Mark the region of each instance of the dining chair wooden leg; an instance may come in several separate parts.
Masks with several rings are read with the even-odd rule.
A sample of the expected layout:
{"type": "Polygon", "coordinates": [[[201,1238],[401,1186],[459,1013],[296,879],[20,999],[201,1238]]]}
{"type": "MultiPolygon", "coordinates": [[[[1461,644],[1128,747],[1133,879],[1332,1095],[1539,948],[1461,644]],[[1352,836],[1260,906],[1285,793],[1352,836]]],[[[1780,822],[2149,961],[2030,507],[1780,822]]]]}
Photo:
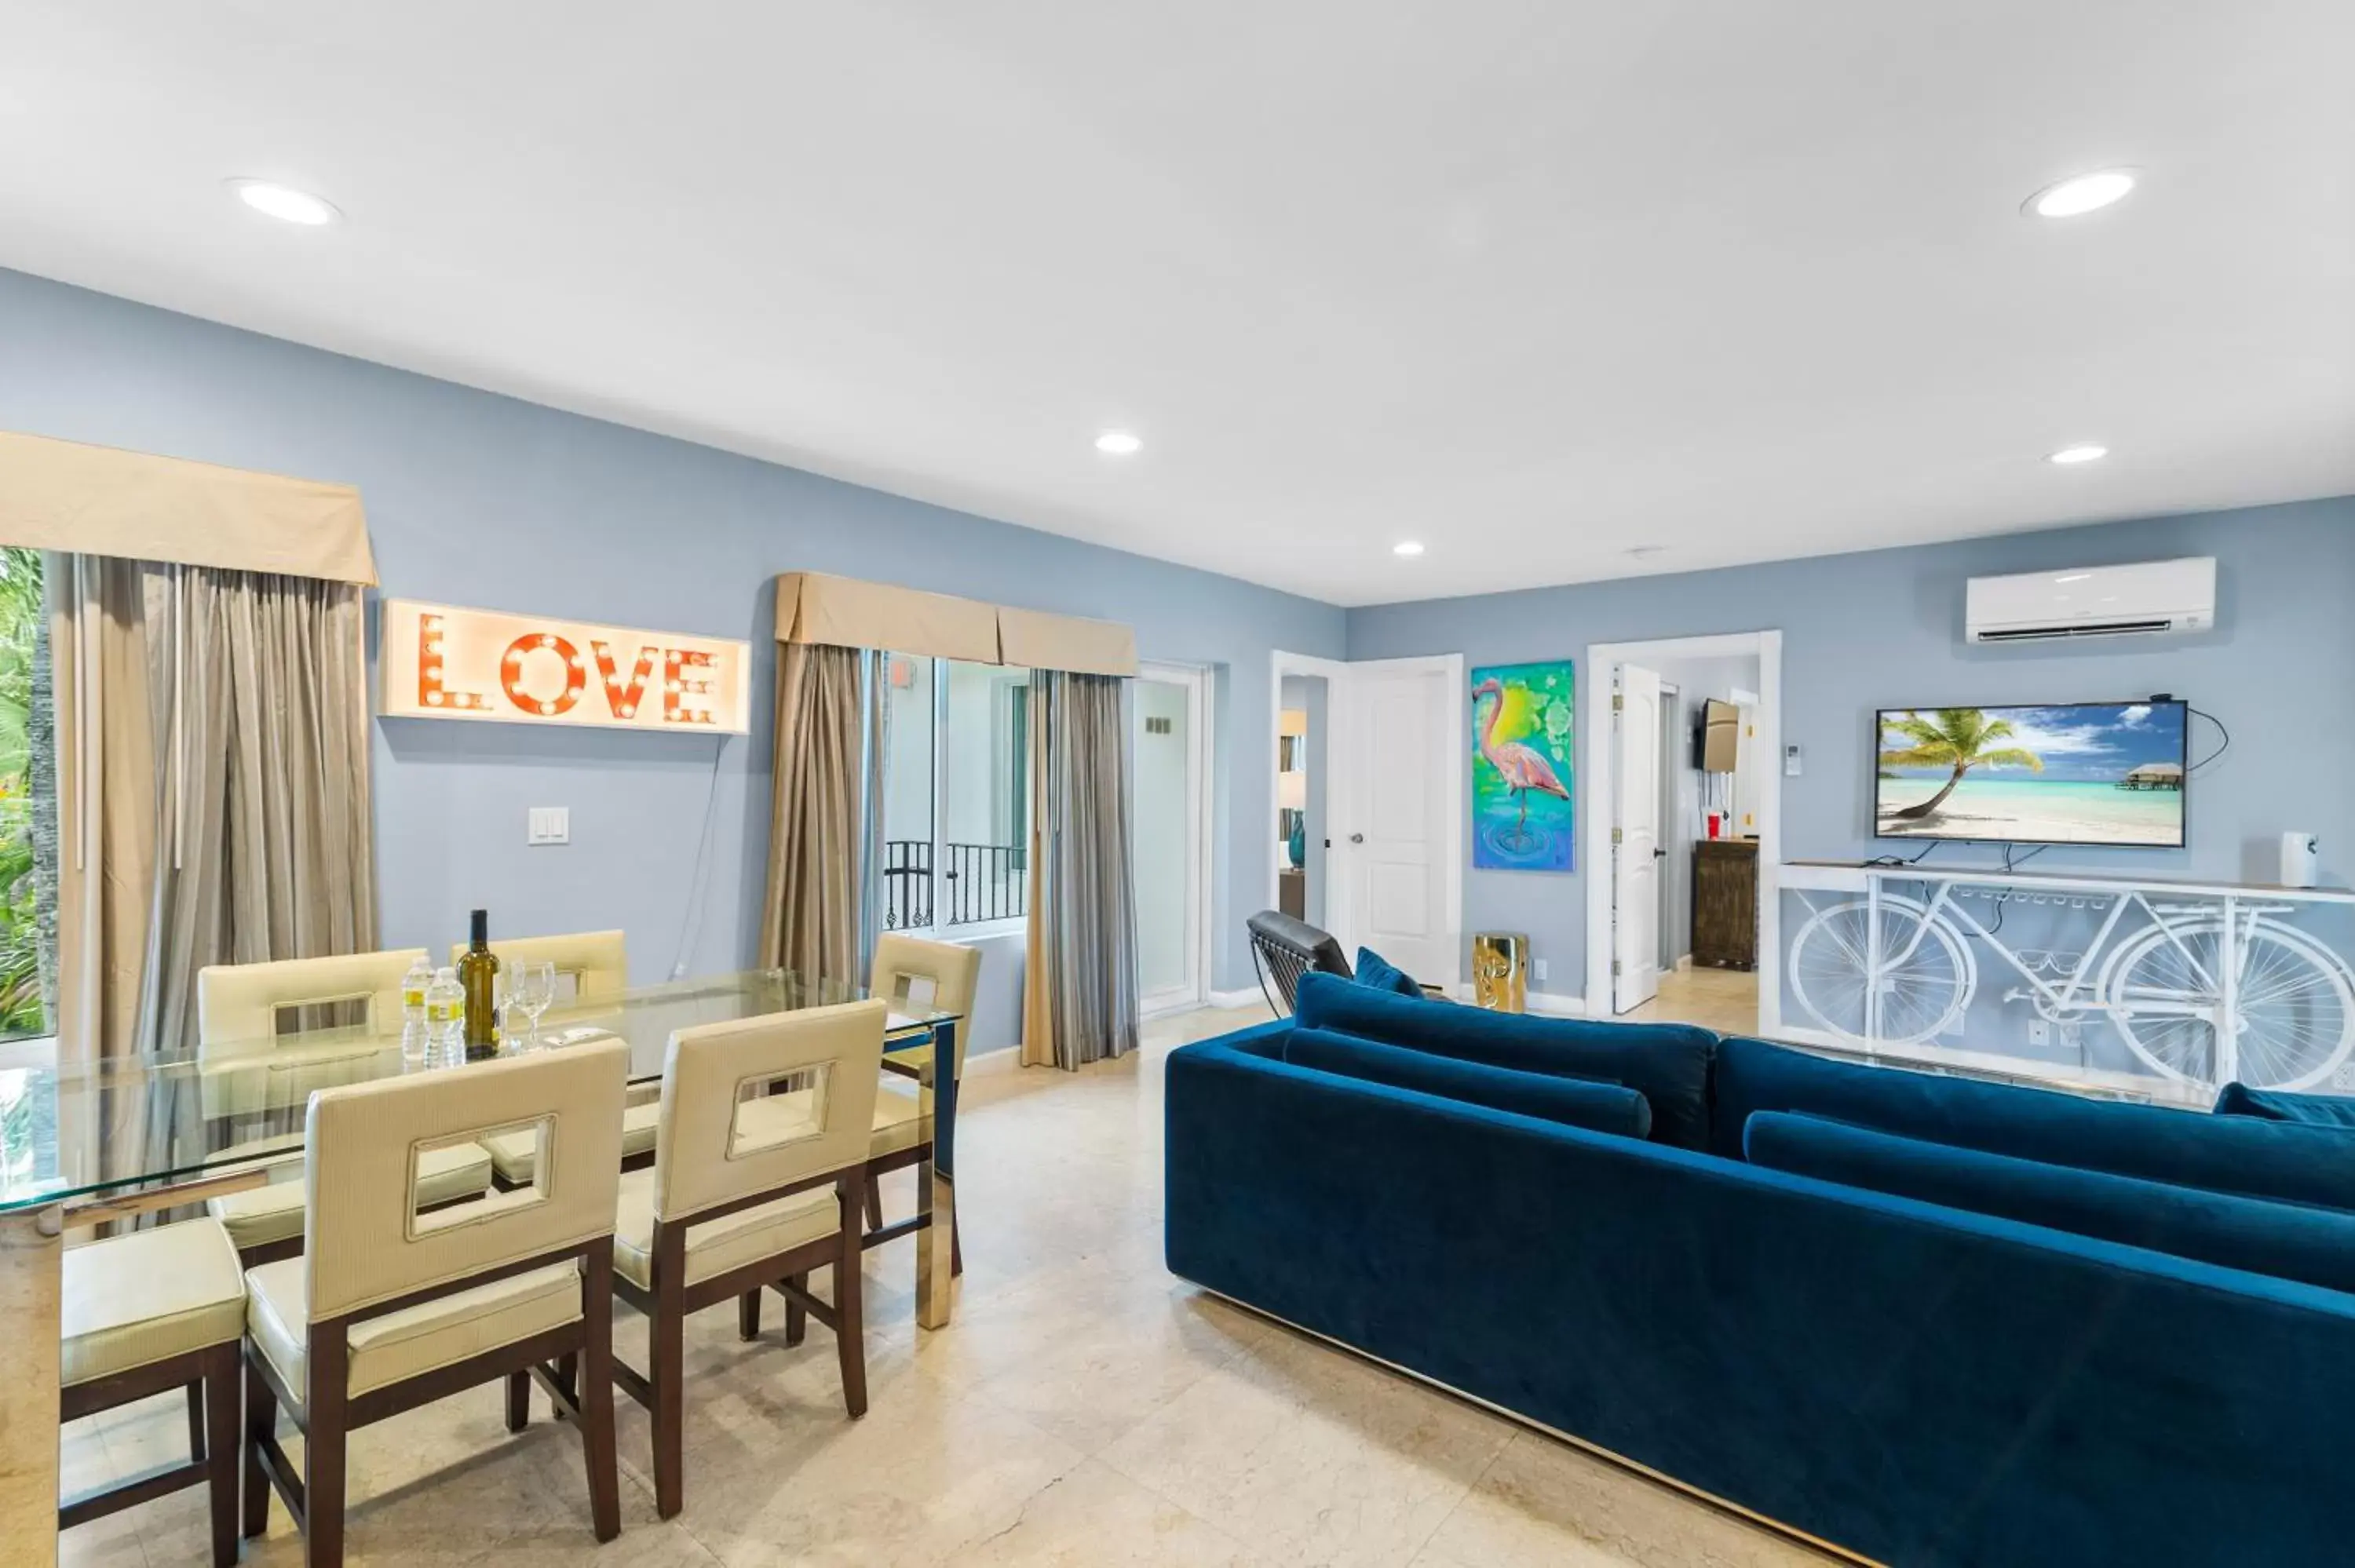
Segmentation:
{"type": "Polygon", "coordinates": [[[865,1217],[867,1228],[870,1230],[879,1229],[884,1222],[879,1178],[869,1172],[865,1179],[865,1217]]]}
{"type": "Polygon", "coordinates": [[[240,1390],[243,1362],[239,1343],[233,1340],[207,1351],[203,1391],[207,1432],[205,1460],[208,1469],[210,1534],[215,1568],[234,1568],[239,1557],[240,1520],[240,1390]]]}
{"type": "Polygon", "coordinates": [[[868,1407],[863,1332],[863,1240],[853,1222],[858,1198],[847,1181],[840,1191],[843,1223],[837,1235],[837,1253],[833,1265],[835,1327],[847,1413],[855,1419],[863,1416],[868,1407]]]}
{"type": "Polygon", "coordinates": [[[244,1372],[244,1423],[246,1435],[242,1457],[242,1494],[240,1532],[245,1539],[258,1539],[266,1532],[272,1489],[263,1468],[261,1456],[263,1444],[274,1434],[277,1408],[274,1395],[255,1361],[248,1360],[244,1372]]]}
{"type": "MultiPolygon", "coordinates": [[[[556,1379],[576,1404],[580,1401],[582,1386],[580,1380],[580,1355],[576,1352],[569,1352],[559,1357],[555,1364],[556,1379]]],[[[556,1413],[558,1419],[562,1419],[565,1414],[559,1406],[556,1413]]]]}
{"type": "Polygon", "coordinates": [[[519,1434],[528,1426],[530,1376],[527,1371],[508,1374],[506,1380],[506,1425],[509,1434],[519,1434]]]}
{"type": "MultiPolygon", "coordinates": [[[[797,1299],[787,1296],[785,1341],[788,1347],[798,1346],[805,1341],[806,1335],[806,1311],[797,1299]]],[[[808,1283],[808,1274],[799,1273],[789,1277],[790,1283],[797,1289],[806,1291],[808,1283]]]]}
{"type": "Polygon", "coordinates": [[[741,1295],[738,1300],[739,1330],[740,1341],[750,1342],[758,1339],[761,1328],[761,1291],[757,1288],[741,1295]]]}
{"type": "Polygon", "coordinates": [[[208,1458],[206,1390],[204,1383],[200,1380],[189,1384],[185,1391],[191,1461],[201,1463],[208,1458]]]}
{"type": "Polygon", "coordinates": [[[952,1277],[961,1277],[964,1270],[961,1239],[961,1227],[953,1227],[951,1235],[952,1245],[952,1277]]]}
{"type": "Polygon", "coordinates": [[[306,1568],[342,1568],[344,1551],[346,1477],[349,1327],[342,1319],[311,1325],[307,1344],[303,1504],[306,1568]]]}
{"type": "Polygon", "coordinates": [[[658,1221],[655,1240],[655,1302],[649,1328],[649,1380],[654,1396],[651,1408],[657,1515],[665,1520],[675,1517],[683,1507],[684,1346],[684,1227],[665,1226],[658,1221]]]}
{"type": "Polygon", "coordinates": [[[580,1366],[584,1381],[576,1383],[595,1538],[600,1543],[614,1540],[621,1531],[612,1350],[613,1287],[610,1239],[592,1254],[583,1273],[585,1341],[580,1366]]]}

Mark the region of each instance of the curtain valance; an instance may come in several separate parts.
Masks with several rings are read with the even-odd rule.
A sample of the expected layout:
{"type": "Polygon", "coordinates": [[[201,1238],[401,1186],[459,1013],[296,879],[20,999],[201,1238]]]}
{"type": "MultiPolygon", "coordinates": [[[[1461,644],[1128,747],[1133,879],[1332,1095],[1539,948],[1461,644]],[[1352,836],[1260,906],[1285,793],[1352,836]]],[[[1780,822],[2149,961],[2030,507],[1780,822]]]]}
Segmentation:
{"type": "Polygon", "coordinates": [[[993,605],[982,601],[817,573],[789,573],[778,578],[777,639],[780,642],[881,649],[912,655],[1121,676],[1135,675],[1137,667],[1133,630],[1119,623],[993,605]]]}
{"type": "Polygon", "coordinates": [[[359,492],[352,486],[294,479],[17,433],[0,432],[0,543],[73,553],[290,575],[372,586],[377,582],[359,492]]]}
{"type": "Polygon", "coordinates": [[[789,573],[778,579],[777,641],[879,649],[929,658],[947,658],[989,663],[999,662],[996,610],[992,605],[960,598],[817,573],[789,573]]]}

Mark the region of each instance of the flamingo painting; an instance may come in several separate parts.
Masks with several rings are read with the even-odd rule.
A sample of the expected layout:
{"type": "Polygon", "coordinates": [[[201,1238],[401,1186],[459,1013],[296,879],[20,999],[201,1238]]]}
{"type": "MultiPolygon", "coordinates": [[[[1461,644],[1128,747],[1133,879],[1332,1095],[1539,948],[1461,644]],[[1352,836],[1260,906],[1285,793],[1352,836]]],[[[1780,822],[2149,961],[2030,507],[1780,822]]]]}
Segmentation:
{"type": "Polygon", "coordinates": [[[1566,780],[1572,728],[1572,672],[1568,662],[1476,670],[1472,694],[1476,737],[1475,866],[1503,868],[1570,870],[1572,791],[1566,780]]]}

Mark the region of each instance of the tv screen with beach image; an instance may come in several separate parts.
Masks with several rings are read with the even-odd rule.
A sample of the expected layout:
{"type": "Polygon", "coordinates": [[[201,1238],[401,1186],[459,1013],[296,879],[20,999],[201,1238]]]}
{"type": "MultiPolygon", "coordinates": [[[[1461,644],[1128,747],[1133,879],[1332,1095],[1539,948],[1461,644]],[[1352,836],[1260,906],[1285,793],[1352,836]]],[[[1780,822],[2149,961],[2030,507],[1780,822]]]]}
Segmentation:
{"type": "Polygon", "coordinates": [[[2176,848],[2184,846],[2187,706],[2180,702],[1881,710],[1874,818],[1876,836],[2037,843],[2176,848]]]}

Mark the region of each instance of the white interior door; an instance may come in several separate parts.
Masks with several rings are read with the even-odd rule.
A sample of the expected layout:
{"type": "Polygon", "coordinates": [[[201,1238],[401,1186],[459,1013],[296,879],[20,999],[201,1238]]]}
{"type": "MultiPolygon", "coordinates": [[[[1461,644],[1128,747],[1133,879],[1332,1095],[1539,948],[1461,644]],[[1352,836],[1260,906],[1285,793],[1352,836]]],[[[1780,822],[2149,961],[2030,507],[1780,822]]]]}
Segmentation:
{"type": "Polygon", "coordinates": [[[1661,680],[1657,673],[1631,663],[1621,665],[1614,707],[1616,774],[1614,795],[1613,898],[1613,1012],[1622,1014],[1657,996],[1659,977],[1658,932],[1662,856],[1659,790],[1661,680]]]}
{"type": "Polygon", "coordinates": [[[1327,910],[1335,934],[1351,954],[1363,944],[1419,980],[1453,987],[1458,977],[1462,790],[1467,744],[1461,721],[1463,673],[1460,657],[1354,662],[1330,693],[1333,768],[1327,798],[1333,825],[1327,910]]]}

